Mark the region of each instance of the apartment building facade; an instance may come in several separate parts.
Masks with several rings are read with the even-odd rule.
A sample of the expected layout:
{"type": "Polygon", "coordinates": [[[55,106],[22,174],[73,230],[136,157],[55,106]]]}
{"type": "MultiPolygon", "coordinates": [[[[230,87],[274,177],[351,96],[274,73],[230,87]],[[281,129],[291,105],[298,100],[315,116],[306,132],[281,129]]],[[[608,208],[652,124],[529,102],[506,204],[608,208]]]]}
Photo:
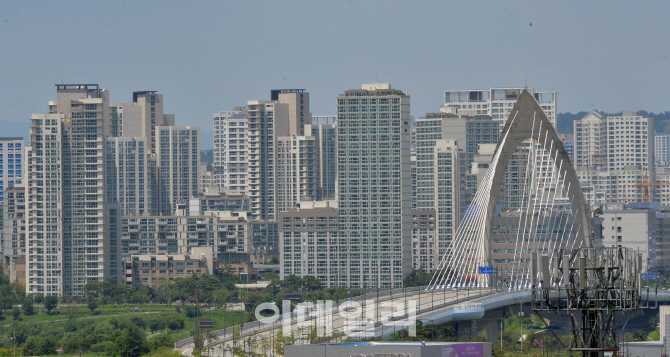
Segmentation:
{"type": "MultiPolygon", "coordinates": [[[[412,268],[411,213],[411,166],[410,157],[411,135],[410,98],[406,93],[392,88],[390,84],[375,84],[363,84],[362,89],[352,89],[337,97],[337,155],[338,165],[336,187],[340,221],[339,238],[348,244],[351,253],[347,254],[349,264],[374,264],[375,270],[361,271],[350,267],[348,276],[339,275],[348,279],[345,284],[350,287],[401,287],[404,277],[410,273],[412,268]]],[[[341,269],[340,274],[348,269],[341,269]]]]}
{"type": "Polygon", "coordinates": [[[57,100],[49,102],[49,114],[33,114],[31,120],[30,145],[26,150],[28,163],[27,196],[27,250],[26,254],[27,276],[26,292],[49,295],[82,295],[84,284],[95,281],[102,281],[117,269],[117,255],[109,249],[108,232],[109,225],[105,191],[105,156],[104,139],[109,130],[108,122],[109,104],[108,92],[100,89],[97,85],[57,85],[57,100]]]}
{"type": "Polygon", "coordinates": [[[225,111],[214,113],[214,143],[213,152],[214,158],[213,165],[213,187],[224,188],[232,192],[248,193],[248,156],[249,152],[247,107],[235,107],[233,111],[225,111]]]}
{"type": "Polygon", "coordinates": [[[159,214],[164,215],[170,215],[174,212],[176,203],[188,203],[189,199],[198,194],[198,168],[200,160],[200,126],[158,126],[157,131],[158,149],[156,153],[156,160],[158,176],[158,184],[159,214]]]}
{"type": "Polygon", "coordinates": [[[246,212],[206,212],[196,215],[189,215],[187,205],[178,204],[174,215],[167,216],[129,217],[123,217],[118,221],[124,262],[129,260],[132,254],[181,254],[193,252],[193,248],[208,248],[216,259],[231,263],[247,262],[250,249],[250,227],[246,212]]]}
{"type": "Polygon", "coordinates": [[[318,202],[301,202],[298,207],[284,211],[279,213],[279,223],[280,279],[293,275],[300,277],[311,275],[316,277],[324,286],[329,287],[341,286],[348,287],[357,287],[370,286],[370,280],[363,280],[362,274],[370,275],[372,262],[349,259],[349,252],[359,252],[358,246],[350,247],[346,238],[338,238],[339,229],[337,204],[332,201],[322,201],[318,202]]]}
{"type": "MultiPolygon", "coordinates": [[[[656,163],[655,154],[654,119],[644,118],[633,112],[625,112],[620,116],[612,116],[606,117],[598,111],[592,111],[582,119],[574,122],[575,144],[574,164],[579,173],[581,186],[588,188],[589,202],[639,200],[644,199],[642,190],[634,185],[644,183],[645,179],[651,182],[656,181],[655,167],[656,163]]],[[[656,187],[649,187],[650,198],[655,197],[656,187]]]]}
{"type": "Polygon", "coordinates": [[[311,136],[283,136],[277,138],[276,159],[277,191],[277,208],[279,212],[296,207],[298,202],[303,201],[311,201],[318,200],[321,195],[319,172],[320,163],[319,146],[315,137],[311,136]]]}
{"type": "Polygon", "coordinates": [[[144,137],[108,137],[105,142],[106,186],[106,202],[118,204],[119,213],[124,216],[157,215],[157,202],[153,202],[152,198],[156,197],[156,185],[152,184],[151,176],[151,159],[148,138],[144,137]]]}

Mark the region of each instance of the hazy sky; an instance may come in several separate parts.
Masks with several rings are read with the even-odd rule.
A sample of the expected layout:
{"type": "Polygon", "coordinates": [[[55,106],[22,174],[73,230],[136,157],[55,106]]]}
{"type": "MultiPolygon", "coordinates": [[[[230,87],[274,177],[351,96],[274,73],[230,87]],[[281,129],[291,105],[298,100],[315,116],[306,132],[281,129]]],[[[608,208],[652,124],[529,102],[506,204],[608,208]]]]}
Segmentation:
{"type": "MultiPolygon", "coordinates": [[[[166,113],[175,113],[177,125],[200,125],[204,133],[212,130],[212,113],[243,105],[249,100],[268,99],[271,88],[304,88],[311,93],[311,112],[315,115],[335,114],[335,96],[362,83],[387,82],[411,95],[411,112],[416,117],[439,110],[445,89],[478,89],[526,85],[541,90],[558,90],[558,112],[600,109],[608,112],[641,110],[658,111],[670,110],[670,1],[619,2],[577,1],[244,1],[227,0],[214,2],[196,1],[40,1],[0,1],[0,136],[26,136],[30,115],[47,111],[47,101],[55,99],[55,83],[96,83],[109,90],[112,102],[132,101],[132,90],[155,90],[164,95],[166,113]]],[[[211,142],[203,142],[202,148],[211,148],[211,142]]]]}

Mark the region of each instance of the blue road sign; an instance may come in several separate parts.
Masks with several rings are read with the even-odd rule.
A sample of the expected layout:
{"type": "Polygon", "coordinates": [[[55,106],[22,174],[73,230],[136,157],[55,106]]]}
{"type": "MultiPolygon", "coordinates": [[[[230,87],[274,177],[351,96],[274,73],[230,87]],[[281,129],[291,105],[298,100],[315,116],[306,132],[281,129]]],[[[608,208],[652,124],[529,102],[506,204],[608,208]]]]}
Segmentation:
{"type": "Polygon", "coordinates": [[[658,274],[644,273],[642,273],[642,278],[655,279],[659,278],[658,277],[658,274]]]}
{"type": "Polygon", "coordinates": [[[479,266],[478,268],[479,274],[492,274],[494,273],[494,269],[493,266],[479,266]]]}

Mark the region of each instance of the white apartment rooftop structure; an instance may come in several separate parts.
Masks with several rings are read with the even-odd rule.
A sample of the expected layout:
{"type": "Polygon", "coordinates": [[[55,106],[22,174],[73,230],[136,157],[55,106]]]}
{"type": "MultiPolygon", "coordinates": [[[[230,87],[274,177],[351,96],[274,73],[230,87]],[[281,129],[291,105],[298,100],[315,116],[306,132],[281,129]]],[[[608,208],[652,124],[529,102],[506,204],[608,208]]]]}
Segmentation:
{"type": "Polygon", "coordinates": [[[556,114],[557,97],[555,91],[537,91],[533,88],[493,88],[486,90],[445,90],[445,104],[441,111],[450,111],[456,109],[459,114],[470,115],[489,115],[495,120],[506,121],[508,116],[522,91],[526,89],[531,93],[538,102],[549,120],[556,126],[556,114]]]}

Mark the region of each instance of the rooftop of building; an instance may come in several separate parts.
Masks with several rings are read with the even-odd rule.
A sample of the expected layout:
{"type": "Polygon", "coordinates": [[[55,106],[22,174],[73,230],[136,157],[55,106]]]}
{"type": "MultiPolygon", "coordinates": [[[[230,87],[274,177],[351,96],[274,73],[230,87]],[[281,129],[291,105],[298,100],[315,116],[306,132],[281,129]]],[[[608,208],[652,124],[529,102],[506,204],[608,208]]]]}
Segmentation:
{"type": "Polygon", "coordinates": [[[345,91],[346,92],[339,97],[348,96],[394,96],[409,97],[409,95],[404,92],[391,88],[391,83],[375,83],[373,84],[363,84],[361,89],[352,89],[345,91]]]}
{"type": "Polygon", "coordinates": [[[138,96],[143,95],[151,94],[155,94],[158,92],[156,91],[137,91],[133,92],[133,102],[137,102],[138,96]]]}
{"type": "Polygon", "coordinates": [[[278,100],[279,94],[282,93],[304,93],[306,89],[274,89],[272,90],[271,91],[271,100],[275,101],[278,100]]]}

